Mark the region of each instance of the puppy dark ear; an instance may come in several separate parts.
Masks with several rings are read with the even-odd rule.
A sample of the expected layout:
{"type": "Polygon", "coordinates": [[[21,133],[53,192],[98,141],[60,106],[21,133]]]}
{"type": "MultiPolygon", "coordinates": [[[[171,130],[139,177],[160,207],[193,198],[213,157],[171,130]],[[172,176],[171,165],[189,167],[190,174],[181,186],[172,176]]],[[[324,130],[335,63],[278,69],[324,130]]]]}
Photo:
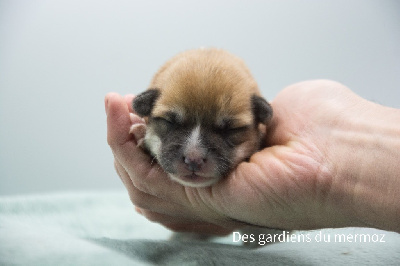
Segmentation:
{"type": "Polygon", "coordinates": [[[155,103],[161,92],[157,89],[149,89],[144,92],[136,96],[133,101],[132,104],[133,109],[138,115],[142,117],[149,116],[151,113],[155,103]]]}
{"type": "Polygon", "coordinates": [[[271,120],[273,113],[273,111],[271,105],[263,98],[259,96],[255,95],[253,95],[251,99],[252,103],[253,114],[255,119],[255,121],[258,125],[258,123],[269,124],[267,123],[271,120]]]}

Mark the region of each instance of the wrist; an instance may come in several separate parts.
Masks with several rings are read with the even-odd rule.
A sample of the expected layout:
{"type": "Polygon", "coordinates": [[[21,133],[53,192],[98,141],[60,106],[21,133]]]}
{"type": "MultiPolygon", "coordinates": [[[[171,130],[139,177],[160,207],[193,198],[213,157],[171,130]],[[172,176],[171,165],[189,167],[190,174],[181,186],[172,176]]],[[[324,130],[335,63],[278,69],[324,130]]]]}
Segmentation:
{"type": "Polygon", "coordinates": [[[335,192],[332,199],[337,208],[344,210],[354,226],[367,226],[400,232],[400,226],[398,222],[400,218],[400,110],[381,106],[370,102],[364,102],[358,113],[353,116],[345,116],[340,130],[334,129],[332,133],[332,148],[334,161],[333,165],[334,179],[333,187],[335,192]]]}

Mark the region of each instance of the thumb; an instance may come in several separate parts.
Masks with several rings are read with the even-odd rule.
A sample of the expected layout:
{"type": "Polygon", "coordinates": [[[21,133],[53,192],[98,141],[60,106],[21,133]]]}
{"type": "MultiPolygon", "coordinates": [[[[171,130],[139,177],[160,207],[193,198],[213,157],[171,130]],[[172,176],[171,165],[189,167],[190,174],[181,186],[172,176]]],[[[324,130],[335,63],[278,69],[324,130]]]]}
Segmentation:
{"type": "Polygon", "coordinates": [[[126,98],[124,98],[120,95],[116,93],[108,93],[105,98],[105,106],[107,117],[107,141],[112,150],[116,160],[128,170],[132,167],[133,164],[142,165],[150,168],[151,159],[142,149],[137,146],[134,135],[130,134],[130,128],[132,123],[126,98]]]}
{"type": "Polygon", "coordinates": [[[105,97],[105,108],[107,116],[107,140],[111,148],[123,145],[131,141],[131,137],[129,133],[129,128],[131,123],[129,115],[129,109],[122,96],[116,93],[108,93],[105,97]]]}

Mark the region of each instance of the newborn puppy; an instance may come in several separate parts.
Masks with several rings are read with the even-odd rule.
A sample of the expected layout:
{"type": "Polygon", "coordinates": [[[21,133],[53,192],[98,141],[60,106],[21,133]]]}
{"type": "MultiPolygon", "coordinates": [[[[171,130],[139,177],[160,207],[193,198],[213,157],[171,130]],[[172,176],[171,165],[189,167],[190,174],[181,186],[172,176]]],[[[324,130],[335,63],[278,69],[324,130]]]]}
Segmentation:
{"type": "MultiPolygon", "coordinates": [[[[215,49],[197,49],[181,53],[166,62],[155,75],[148,90],[138,95],[133,101],[133,108],[136,113],[145,119],[147,127],[142,145],[157,161],[173,180],[185,186],[194,187],[203,187],[210,186],[226,176],[241,162],[247,159],[264,145],[263,137],[267,126],[272,117],[272,109],[270,105],[260,94],[258,87],[249,70],[241,59],[223,50],[215,49]]],[[[130,132],[134,132],[136,127],[144,125],[134,125],[130,132]]]]}

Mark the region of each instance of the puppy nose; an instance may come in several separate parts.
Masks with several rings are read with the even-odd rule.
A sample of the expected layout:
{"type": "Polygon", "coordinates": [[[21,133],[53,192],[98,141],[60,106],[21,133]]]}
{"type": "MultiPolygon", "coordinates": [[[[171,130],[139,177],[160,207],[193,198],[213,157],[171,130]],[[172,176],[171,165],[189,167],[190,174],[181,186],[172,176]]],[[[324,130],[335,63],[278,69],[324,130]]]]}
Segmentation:
{"type": "Polygon", "coordinates": [[[184,162],[186,165],[187,169],[193,172],[195,172],[201,170],[202,166],[205,162],[206,160],[205,158],[197,157],[184,157],[184,162]]]}

